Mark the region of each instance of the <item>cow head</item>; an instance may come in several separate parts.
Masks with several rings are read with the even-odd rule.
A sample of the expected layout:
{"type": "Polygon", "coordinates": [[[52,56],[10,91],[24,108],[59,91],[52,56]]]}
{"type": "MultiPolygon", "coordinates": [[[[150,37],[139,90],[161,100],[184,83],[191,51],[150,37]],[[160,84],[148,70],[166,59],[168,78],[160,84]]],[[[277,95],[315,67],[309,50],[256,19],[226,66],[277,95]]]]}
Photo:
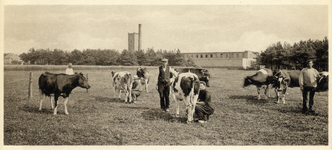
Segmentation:
{"type": "Polygon", "coordinates": [[[323,92],[328,91],[328,79],[329,77],[327,72],[322,72],[321,71],[320,76],[317,81],[317,86],[316,91],[319,92],[323,92]]]}
{"type": "Polygon", "coordinates": [[[114,77],[114,72],[112,70],[111,75],[112,73],[112,77],[114,77]]]}
{"type": "Polygon", "coordinates": [[[144,77],[145,69],[147,69],[143,67],[139,67],[137,70],[137,73],[136,73],[139,78],[144,77]]]}
{"type": "Polygon", "coordinates": [[[244,83],[243,87],[246,87],[254,83],[252,81],[250,77],[251,76],[248,76],[244,79],[244,83]]]}
{"type": "Polygon", "coordinates": [[[78,73],[76,74],[78,77],[78,83],[80,87],[88,89],[91,87],[88,82],[88,81],[84,76],[82,73],[78,73]]]}
{"type": "Polygon", "coordinates": [[[281,91],[286,88],[287,88],[288,84],[290,79],[285,76],[280,72],[277,72],[274,76],[272,82],[273,87],[276,88],[277,91],[281,91]]]}

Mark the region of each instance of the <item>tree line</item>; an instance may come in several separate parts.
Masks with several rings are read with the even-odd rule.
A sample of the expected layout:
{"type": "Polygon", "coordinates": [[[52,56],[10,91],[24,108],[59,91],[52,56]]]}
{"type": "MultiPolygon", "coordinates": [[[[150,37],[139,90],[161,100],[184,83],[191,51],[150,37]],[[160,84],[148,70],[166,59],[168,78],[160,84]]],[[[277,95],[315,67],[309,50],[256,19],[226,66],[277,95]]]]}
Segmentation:
{"type": "Polygon", "coordinates": [[[272,70],[281,69],[295,69],[299,70],[306,67],[306,61],[311,60],[315,61],[314,66],[318,71],[328,71],[328,38],[326,37],[322,40],[316,40],[314,41],[310,39],[306,41],[297,42],[292,45],[286,42],[283,43],[279,42],[271,45],[263,52],[257,57],[257,65],[266,65],[266,68],[271,68],[272,70]]]}
{"type": "Polygon", "coordinates": [[[153,48],[149,48],[146,50],[139,50],[135,51],[126,49],[121,52],[117,50],[111,49],[103,49],[105,50],[97,49],[86,49],[82,51],[76,49],[70,52],[57,49],[52,50],[46,49],[37,49],[31,48],[27,53],[23,53],[18,56],[25,62],[30,62],[30,64],[47,65],[65,65],[71,63],[74,65],[95,65],[108,66],[113,65],[120,66],[118,65],[127,66],[157,66],[162,64],[161,59],[165,58],[169,59],[169,65],[174,66],[195,66],[194,60],[190,59],[185,59],[182,54],[180,50],[156,50],[156,52],[153,48]]]}

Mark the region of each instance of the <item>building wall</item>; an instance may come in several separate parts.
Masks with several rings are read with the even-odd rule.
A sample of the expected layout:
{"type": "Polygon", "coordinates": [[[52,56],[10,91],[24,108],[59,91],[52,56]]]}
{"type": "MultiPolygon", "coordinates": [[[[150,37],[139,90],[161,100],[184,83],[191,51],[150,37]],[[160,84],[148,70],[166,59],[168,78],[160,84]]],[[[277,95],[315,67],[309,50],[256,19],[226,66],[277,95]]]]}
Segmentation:
{"type": "Polygon", "coordinates": [[[253,52],[247,51],[243,51],[245,52],[220,52],[192,53],[183,53],[184,57],[187,59],[191,58],[196,64],[197,65],[204,67],[227,67],[242,68],[246,69],[254,64],[256,60],[254,59],[257,55],[258,54],[253,52]]]}
{"type": "Polygon", "coordinates": [[[4,57],[4,64],[13,64],[13,61],[16,61],[16,64],[18,62],[22,62],[22,61],[18,55],[10,53],[11,54],[9,54],[5,56],[4,57]]]}
{"type": "Polygon", "coordinates": [[[138,50],[138,41],[139,43],[138,38],[139,34],[137,33],[128,33],[128,50],[138,50]]]}

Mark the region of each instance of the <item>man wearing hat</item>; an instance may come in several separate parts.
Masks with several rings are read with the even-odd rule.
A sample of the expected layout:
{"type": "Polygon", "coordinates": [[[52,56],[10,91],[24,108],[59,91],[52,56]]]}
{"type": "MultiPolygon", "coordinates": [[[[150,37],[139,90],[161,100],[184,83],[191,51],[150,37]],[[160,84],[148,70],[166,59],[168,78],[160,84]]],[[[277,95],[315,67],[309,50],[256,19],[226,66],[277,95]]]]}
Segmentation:
{"type": "Polygon", "coordinates": [[[72,63],[69,63],[67,69],[66,70],[66,74],[71,75],[75,74],[74,73],[72,66],[72,63]]]}
{"type": "Polygon", "coordinates": [[[161,109],[164,111],[168,112],[169,110],[169,103],[170,85],[170,78],[172,77],[171,74],[174,76],[178,75],[177,74],[177,72],[172,68],[168,65],[168,59],[162,59],[162,61],[163,65],[160,66],[158,71],[159,71],[158,79],[157,84],[157,88],[158,92],[159,92],[161,109]]]}

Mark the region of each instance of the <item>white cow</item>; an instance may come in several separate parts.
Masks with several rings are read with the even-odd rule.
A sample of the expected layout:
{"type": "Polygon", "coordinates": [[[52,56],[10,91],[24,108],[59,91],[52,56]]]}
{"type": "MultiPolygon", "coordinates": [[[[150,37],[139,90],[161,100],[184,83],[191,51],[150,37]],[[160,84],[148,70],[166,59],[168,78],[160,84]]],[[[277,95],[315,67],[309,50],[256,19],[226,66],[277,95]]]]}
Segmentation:
{"type": "Polygon", "coordinates": [[[193,117],[198,96],[200,89],[200,82],[198,77],[196,74],[189,72],[185,73],[181,73],[177,76],[171,79],[171,93],[176,103],[176,117],[180,116],[179,115],[179,101],[183,100],[186,106],[187,116],[188,116],[187,123],[191,123],[192,120],[193,122],[193,117]]]}
{"type": "Polygon", "coordinates": [[[119,100],[121,97],[121,91],[125,91],[125,103],[131,103],[132,101],[131,95],[133,79],[131,73],[126,71],[119,72],[115,72],[115,74],[112,70],[112,80],[113,84],[114,92],[119,92],[119,100]]]}

